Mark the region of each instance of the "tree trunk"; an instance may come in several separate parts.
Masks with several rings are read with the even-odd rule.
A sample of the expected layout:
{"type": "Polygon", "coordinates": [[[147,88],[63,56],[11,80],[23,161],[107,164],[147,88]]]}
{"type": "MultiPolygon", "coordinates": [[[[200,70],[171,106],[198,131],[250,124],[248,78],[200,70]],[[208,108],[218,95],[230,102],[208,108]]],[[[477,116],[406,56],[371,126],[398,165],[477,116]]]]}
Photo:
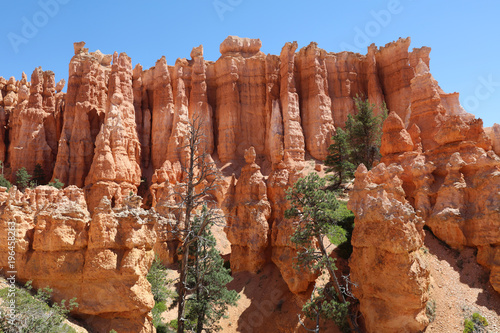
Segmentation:
{"type": "MultiPolygon", "coordinates": [[[[345,298],[340,288],[340,284],[339,283],[336,275],[335,272],[329,263],[327,265],[327,269],[329,272],[334,281],[334,287],[340,299],[343,303],[347,303],[346,302],[345,298]]],[[[359,332],[359,328],[352,317],[351,316],[350,311],[349,314],[347,318],[351,331],[358,332],[359,332]]],[[[329,257],[324,246],[322,238],[318,235],[317,234],[318,243],[320,247],[320,250],[322,254],[325,258],[329,257]]]]}
{"type": "Polygon", "coordinates": [[[184,249],[182,258],[180,276],[179,280],[178,295],[179,302],[178,303],[178,324],[177,333],[184,333],[184,316],[185,306],[186,290],[187,274],[189,254],[189,247],[184,249]]]}

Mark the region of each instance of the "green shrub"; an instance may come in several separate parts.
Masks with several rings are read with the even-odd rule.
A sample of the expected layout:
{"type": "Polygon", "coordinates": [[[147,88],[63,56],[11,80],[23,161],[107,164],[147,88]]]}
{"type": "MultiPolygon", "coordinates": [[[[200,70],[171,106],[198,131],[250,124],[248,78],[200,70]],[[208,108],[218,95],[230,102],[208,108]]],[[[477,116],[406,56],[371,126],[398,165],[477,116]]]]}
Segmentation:
{"type": "Polygon", "coordinates": [[[0,186],[5,187],[8,189],[10,189],[12,185],[4,176],[5,175],[0,175],[0,186]]]}
{"type": "MultiPolygon", "coordinates": [[[[51,307],[48,303],[53,290],[47,287],[39,290],[32,296],[29,291],[32,290],[31,280],[25,286],[27,290],[23,289],[15,289],[16,307],[16,313],[14,319],[14,325],[9,324],[6,314],[0,310],[0,332],[9,333],[16,333],[20,332],[31,333],[44,333],[48,332],[55,333],[69,333],[77,332],[72,328],[63,322],[71,310],[77,307],[76,298],[71,299],[67,304],[65,299],[58,303],[53,303],[51,307]]],[[[10,299],[9,288],[5,288],[0,291],[0,297],[4,302],[10,299]]]]}
{"type": "Polygon", "coordinates": [[[332,244],[337,245],[337,252],[341,258],[348,259],[352,253],[353,247],[352,249],[351,240],[352,234],[354,227],[354,215],[347,207],[347,203],[339,200],[339,205],[337,209],[333,212],[333,216],[337,222],[337,225],[333,225],[330,229],[328,235],[329,240],[332,244]]]}
{"type": "Polygon", "coordinates": [[[485,328],[489,325],[486,319],[478,313],[473,313],[472,318],[470,319],[465,319],[464,324],[464,328],[463,333],[480,333],[487,332],[485,328]]]}
{"type": "Polygon", "coordinates": [[[46,185],[54,187],[58,189],[62,189],[64,187],[64,183],[60,182],[56,177],[53,182],[50,182],[46,185]]]}
{"type": "Polygon", "coordinates": [[[174,319],[169,322],[169,326],[173,328],[173,329],[177,329],[178,327],[178,323],[177,319],[174,319]]]}

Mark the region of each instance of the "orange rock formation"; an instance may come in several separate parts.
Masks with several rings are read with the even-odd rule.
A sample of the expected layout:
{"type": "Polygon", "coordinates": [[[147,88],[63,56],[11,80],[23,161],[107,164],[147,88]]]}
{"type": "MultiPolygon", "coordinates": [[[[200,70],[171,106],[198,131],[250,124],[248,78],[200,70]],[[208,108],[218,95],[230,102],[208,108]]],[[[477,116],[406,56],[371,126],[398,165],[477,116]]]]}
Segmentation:
{"type": "Polygon", "coordinates": [[[490,280],[495,290],[500,291],[500,268],[495,258],[499,241],[500,215],[498,208],[500,201],[500,159],[492,149],[491,141],[495,142],[497,125],[490,130],[488,136],[482,126],[482,121],[465,112],[456,101],[457,96],[451,96],[443,93],[424,62],[420,61],[416,68],[416,75],[411,81],[411,100],[408,126],[404,127],[400,118],[394,114],[390,115],[384,125],[381,151],[383,155],[382,162],[387,164],[396,163],[403,167],[402,179],[406,197],[419,215],[436,236],[454,248],[460,249],[467,246],[476,247],[478,251],[478,262],[491,270],[490,280]]]}
{"type": "Polygon", "coordinates": [[[259,167],[255,162],[256,153],[254,148],[250,147],[245,153],[245,160],[247,164],[242,168],[241,175],[236,185],[231,184],[228,193],[228,201],[226,205],[232,208],[227,211],[227,225],[225,229],[228,239],[231,243],[231,269],[236,272],[241,271],[249,271],[255,273],[264,266],[267,260],[266,249],[269,242],[268,238],[270,230],[268,222],[271,211],[271,206],[267,197],[267,187],[259,167]]]}
{"type": "Polygon", "coordinates": [[[420,332],[427,326],[426,305],[428,298],[429,272],[419,250],[423,243],[423,220],[416,215],[414,210],[406,199],[399,176],[403,173],[403,168],[394,164],[387,167],[382,162],[368,172],[364,164],[358,167],[355,176],[354,188],[350,196],[348,208],[352,210],[356,216],[354,232],[352,238],[353,252],[350,258],[351,276],[353,282],[358,286],[354,288],[354,294],[359,300],[368,332],[420,332]]]}
{"type": "MultiPolygon", "coordinates": [[[[290,289],[296,293],[304,292],[315,278],[314,274],[298,274],[293,268],[295,250],[289,240],[294,224],[282,218],[286,207],[285,192],[302,173],[305,158],[324,159],[335,127],[343,127],[348,115],[355,112],[353,98],[359,94],[378,106],[385,102],[391,112],[385,124],[381,150],[386,167],[378,167],[379,174],[360,172],[365,180],[357,180],[358,196],[373,191],[366,187],[374,185],[381,191],[373,194],[374,200],[394,200],[394,213],[405,214],[405,224],[388,231],[405,230],[399,243],[385,249],[384,238],[365,245],[357,238],[357,253],[379,254],[400,261],[407,271],[409,263],[419,262],[414,250],[421,240],[417,220],[410,208],[443,240],[456,247],[473,246],[478,247],[478,260],[492,271],[491,282],[500,291],[499,240],[498,187],[499,161],[493,151],[500,152],[498,124],[485,134],[482,124],[460,106],[457,93],[445,94],[429,72],[429,48],[409,49],[410,39],[401,39],[383,47],[369,46],[366,56],[349,52],[328,53],[313,43],[299,51],[296,42],[284,44],[280,55],[266,55],[260,51],[261,40],[229,36],[220,46],[221,57],[215,62],[204,59],[202,46],[193,48],[190,59],[178,59],[172,67],[163,56],[152,68],[144,70],[138,63],[132,70],[132,61],[126,54],[104,55],[100,51],[89,52],[84,42],[74,44],[75,55],[70,61],[67,93],[62,92],[64,81],[55,84],[53,72],[35,69],[30,82],[24,72],[21,80],[0,78],[0,158],[12,178],[18,168],[26,167],[31,173],[38,162],[42,165],[48,180],[57,178],[67,185],[85,186],[85,203],[81,191],[73,187],[49,195],[52,208],[33,208],[43,190],[28,191],[24,194],[3,194],[4,222],[17,215],[19,253],[50,252],[49,260],[58,260],[62,267],[79,267],[76,271],[50,273],[26,260],[29,273],[22,278],[41,281],[55,283],[56,295],[67,297],[76,290],[67,283],[75,277],[110,280],[119,288],[125,284],[132,285],[143,300],[132,301],[131,294],[121,293],[118,307],[106,294],[103,305],[85,293],[82,314],[99,318],[97,326],[103,326],[111,312],[126,321],[133,317],[148,332],[151,300],[144,277],[150,262],[154,239],[141,236],[136,243],[121,244],[121,239],[94,241],[93,237],[100,237],[97,224],[114,235],[134,233],[127,225],[133,225],[151,236],[158,233],[155,249],[166,263],[175,262],[178,240],[172,232],[177,226],[175,185],[181,181],[188,151],[185,147],[189,121],[195,119],[201,122],[205,139],[201,147],[219,167],[220,187],[213,195],[219,207],[229,213],[227,233],[232,245],[231,267],[235,270],[258,271],[266,262],[273,261],[279,268],[290,289]],[[156,224],[133,219],[126,213],[140,186],[146,203],[164,217],[156,224]],[[55,209],[71,209],[65,204],[57,208],[56,202],[72,202],[78,202],[79,221],[68,222],[64,211],[57,223],[46,222],[55,209]],[[394,190],[386,188],[383,173],[397,176],[394,190]],[[48,241],[46,233],[60,224],[64,230],[53,235],[62,239],[48,241]],[[91,259],[82,261],[91,251],[97,265],[90,267],[91,259]],[[410,250],[404,255],[397,251],[401,246],[410,250]],[[23,199],[30,208],[19,208],[23,199]],[[39,234],[46,238],[35,241],[33,237],[39,234]],[[124,220],[123,230],[115,222],[124,220]],[[57,256],[72,250],[66,257],[57,256]]],[[[426,324],[420,315],[426,294],[419,291],[426,282],[424,266],[418,266],[419,281],[412,285],[416,291],[395,315],[413,329],[426,324]]],[[[357,254],[352,262],[354,274],[368,284],[359,286],[362,310],[373,328],[378,315],[371,312],[375,305],[372,292],[376,282],[366,276],[367,258],[357,254]]],[[[374,212],[360,224],[369,233],[373,221],[382,221],[385,214],[374,212]]],[[[390,304],[391,297],[384,295],[380,304],[390,304]]],[[[386,207],[377,202],[366,203],[377,209],[386,207]]],[[[362,207],[355,205],[358,216],[362,207]]]]}
{"type": "MultiPolygon", "coordinates": [[[[54,298],[58,301],[75,297],[79,305],[74,314],[82,319],[97,332],[108,332],[112,329],[122,332],[154,332],[149,313],[154,303],[146,276],[154,256],[153,249],[156,239],[154,227],[158,219],[157,215],[139,208],[141,201],[140,197],[127,196],[121,209],[112,209],[110,200],[104,198],[96,209],[94,216],[90,217],[82,190],[73,185],[60,190],[47,186],[40,186],[33,190],[27,189],[24,194],[13,188],[8,193],[2,192],[0,196],[0,224],[6,231],[10,223],[15,221],[17,234],[16,261],[17,278],[19,282],[33,280],[33,287],[40,288],[48,286],[54,289],[54,298]]],[[[7,260],[7,233],[0,233],[0,267],[10,271],[7,260]]]]}

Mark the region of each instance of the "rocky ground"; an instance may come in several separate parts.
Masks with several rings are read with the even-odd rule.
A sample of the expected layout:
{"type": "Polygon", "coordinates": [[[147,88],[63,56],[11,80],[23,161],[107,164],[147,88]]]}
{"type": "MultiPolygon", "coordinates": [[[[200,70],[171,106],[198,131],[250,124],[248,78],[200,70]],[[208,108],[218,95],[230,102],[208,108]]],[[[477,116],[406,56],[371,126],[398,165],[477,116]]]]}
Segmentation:
{"type": "Polygon", "coordinates": [[[488,281],[489,273],[476,262],[474,250],[469,248],[459,252],[451,249],[426,230],[425,247],[420,250],[426,252],[425,257],[429,265],[431,273],[430,299],[435,302],[435,320],[426,328],[425,333],[440,333],[463,332],[465,318],[469,318],[476,311],[486,318],[489,324],[488,328],[489,332],[500,332],[500,297],[491,286],[488,281]]]}

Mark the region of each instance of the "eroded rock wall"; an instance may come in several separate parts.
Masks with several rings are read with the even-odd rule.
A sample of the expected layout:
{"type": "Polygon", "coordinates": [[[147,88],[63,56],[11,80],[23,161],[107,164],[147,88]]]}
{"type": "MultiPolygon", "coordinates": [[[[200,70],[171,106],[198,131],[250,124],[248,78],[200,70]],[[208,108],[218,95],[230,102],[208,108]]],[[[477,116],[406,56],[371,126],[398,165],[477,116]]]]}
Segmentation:
{"type": "Polygon", "coordinates": [[[459,105],[451,108],[449,98],[443,95],[424,62],[420,61],[417,67],[416,75],[411,81],[412,95],[411,113],[408,127],[404,126],[402,121],[395,113],[390,115],[384,125],[381,151],[383,156],[381,161],[387,164],[396,163],[403,167],[402,179],[406,197],[423,220],[436,236],[454,248],[474,247],[478,249],[477,261],[491,270],[490,281],[496,290],[500,290],[499,266],[495,258],[499,242],[500,216],[498,209],[500,201],[500,157],[492,150],[495,136],[484,131],[481,119],[476,119],[469,114],[460,111],[459,105]]]}
{"type": "Polygon", "coordinates": [[[369,172],[363,164],[359,166],[355,175],[354,187],[351,193],[348,206],[355,214],[355,226],[352,238],[353,252],[349,261],[352,281],[357,285],[353,290],[360,303],[360,309],[364,316],[368,332],[420,332],[427,326],[426,305],[428,299],[429,271],[422,255],[419,250],[423,243],[423,221],[416,214],[413,208],[406,199],[399,176],[403,173],[403,168],[395,164],[386,167],[382,162],[369,172]]]}
{"type": "Polygon", "coordinates": [[[111,70],[111,55],[104,55],[99,51],[89,53],[84,42],[74,44],[75,54],[69,63],[69,72],[68,87],[66,95],[66,104],[61,135],[59,141],[58,152],[53,174],[53,179],[57,178],[66,185],[75,185],[79,187],[83,187],[94,157],[94,144],[104,119],[108,97],[108,83],[111,70]]]}
{"type": "MultiPolygon", "coordinates": [[[[426,293],[419,293],[425,282],[425,270],[415,252],[415,246],[421,242],[419,219],[423,219],[438,236],[454,247],[473,246],[478,247],[478,260],[492,271],[491,282],[500,291],[499,255],[498,178],[498,126],[485,133],[482,124],[460,106],[457,93],[444,93],[429,71],[429,47],[409,50],[410,38],[402,39],[379,48],[370,45],[365,56],[349,52],[328,53],[313,43],[299,51],[296,42],[285,44],[279,56],[262,54],[260,40],[229,36],[220,46],[221,57],[216,62],[204,60],[202,47],[194,47],[189,59],[179,59],[170,66],[162,56],[150,70],[137,65],[132,71],[132,60],[124,54],[113,56],[87,50],[82,42],[74,44],[75,54],[70,63],[67,94],[62,92],[64,83],[55,84],[53,73],[35,69],[30,82],[24,73],[21,81],[0,79],[0,158],[12,171],[24,165],[30,172],[38,162],[44,167],[46,175],[69,185],[86,186],[86,201],[78,218],[82,223],[72,222],[70,240],[58,241],[65,250],[73,251],[67,262],[70,267],[77,267],[90,249],[110,262],[102,274],[111,280],[136,281],[141,294],[145,285],[142,273],[147,266],[153,246],[167,264],[174,262],[179,239],[171,232],[182,218],[173,211],[180,200],[175,187],[185,176],[189,120],[199,120],[204,141],[200,146],[219,167],[220,187],[211,195],[218,206],[228,213],[228,234],[233,246],[231,265],[234,270],[256,271],[271,259],[279,268],[290,289],[297,293],[305,291],[315,274],[298,274],[292,269],[295,250],[288,240],[293,231],[293,223],[282,218],[286,207],[285,192],[302,173],[307,158],[324,159],[334,128],[344,126],[347,116],[356,113],[353,97],[365,97],[379,107],[385,102],[391,113],[385,124],[381,150],[386,168],[379,167],[379,175],[364,176],[366,182],[358,186],[359,194],[371,193],[375,201],[365,203],[385,210],[365,219],[366,232],[380,235],[369,228],[388,214],[404,214],[404,227],[392,220],[395,230],[406,230],[393,248],[384,248],[384,239],[366,245],[358,238],[358,266],[363,266],[357,277],[367,282],[358,289],[365,301],[364,310],[377,306],[371,288],[376,286],[365,269],[371,265],[366,256],[375,255],[396,260],[419,281],[407,284],[419,291],[402,303],[401,319],[411,330],[426,323],[419,317],[426,293]],[[146,241],[137,246],[145,251],[138,253],[132,245],[89,244],[89,232],[101,237],[92,227],[95,220],[119,235],[115,227],[142,184],[146,207],[152,206],[166,219],[152,227],[146,223],[147,233],[158,233],[159,242],[146,241]],[[131,258],[131,267],[121,269],[126,251],[135,251],[142,260],[131,258]],[[397,175],[395,189],[385,188],[382,173],[397,175]],[[387,201],[395,203],[393,208],[376,205],[387,201]],[[398,250],[401,246],[409,248],[405,255],[398,250]],[[416,262],[417,272],[407,267],[416,262]],[[395,162],[403,168],[389,167],[395,162]],[[371,185],[380,190],[374,194],[371,185]]],[[[24,232],[19,243],[26,245],[23,253],[30,251],[37,224],[38,208],[28,208],[34,200],[17,193],[17,201],[24,200],[8,218],[15,218],[24,232]]],[[[145,313],[150,304],[121,301],[140,315],[145,328],[148,324],[145,313]]],[[[386,294],[379,303],[391,310],[391,296],[386,294]]],[[[104,307],[98,316],[104,323],[109,320],[104,307]]],[[[367,314],[372,324],[380,319],[377,314],[367,314]]],[[[47,271],[38,278],[53,280],[47,271]]],[[[86,274],[85,268],[67,274],[86,274]]],[[[66,196],[71,197],[76,190],[71,187],[66,196]]],[[[364,202],[356,206],[358,215],[364,202]]]]}
{"type": "MultiPolygon", "coordinates": [[[[28,188],[23,194],[14,188],[7,193],[3,187],[0,196],[0,224],[5,231],[13,224],[17,233],[15,266],[18,282],[32,281],[35,288],[52,287],[55,301],[76,297],[79,306],[72,314],[81,318],[96,332],[108,332],[112,329],[122,332],[153,332],[150,311],[154,304],[153,296],[146,275],[154,257],[153,249],[156,239],[155,225],[160,218],[156,214],[140,209],[140,197],[128,197],[121,209],[112,209],[110,200],[104,198],[91,219],[86,203],[83,191],[75,186],[70,186],[60,190],[47,186],[40,186],[32,190],[28,188]]],[[[8,261],[7,232],[0,234],[0,265],[5,271],[9,270],[8,261]]]]}
{"type": "Polygon", "coordinates": [[[87,189],[87,202],[91,213],[105,195],[112,200],[113,207],[122,203],[124,197],[137,193],[137,188],[140,184],[141,179],[140,158],[141,148],[136,129],[136,121],[133,102],[133,91],[131,59],[124,53],[119,55],[114,53],[112,71],[110,76],[109,93],[104,120],[99,133],[95,141],[95,149],[93,161],[85,182],[87,189]]]}

